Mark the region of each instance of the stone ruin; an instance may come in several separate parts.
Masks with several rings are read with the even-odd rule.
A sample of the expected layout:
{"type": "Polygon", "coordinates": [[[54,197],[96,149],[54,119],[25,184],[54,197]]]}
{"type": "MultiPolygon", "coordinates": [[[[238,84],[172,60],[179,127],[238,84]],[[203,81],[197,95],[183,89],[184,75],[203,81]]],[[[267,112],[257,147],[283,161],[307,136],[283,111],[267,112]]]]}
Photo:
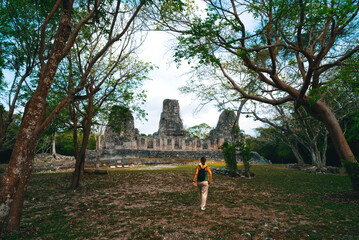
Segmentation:
{"type": "MultiPolygon", "coordinates": [[[[127,163],[125,159],[169,159],[200,159],[203,155],[209,160],[223,160],[223,156],[222,152],[219,148],[224,142],[230,139],[231,135],[231,130],[235,121],[236,117],[235,113],[230,111],[224,111],[220,116],[216,128],[211,131],[208,139],[195,139],[190,137],[184,129],[180,114],[180,107],[177,100],[166,99],[163,103],[163,108],[159,124],[159,129],[151,137],[147,136],[141,136],[134,125],[134,118],[130,112],[120,132],[116,132],[113,125],[106,128],[103,144],[103,148],[100,152],[88,151],[87,155],[87,159],[90,163],[94,161],[107,164],[112,163],[127,163]]],[[[154,164],[157,162],[154,160],[154,164]]]]}

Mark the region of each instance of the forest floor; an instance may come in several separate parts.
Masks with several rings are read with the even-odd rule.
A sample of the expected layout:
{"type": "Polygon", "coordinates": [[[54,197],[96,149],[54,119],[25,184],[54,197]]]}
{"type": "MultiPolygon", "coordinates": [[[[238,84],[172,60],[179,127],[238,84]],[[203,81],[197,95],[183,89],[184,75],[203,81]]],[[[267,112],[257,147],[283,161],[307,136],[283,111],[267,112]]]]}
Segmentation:
{"type": "MultiPolygon", "coordinates": [[[[234,178],[217,175],[213,175],[213,183],[210,188],[206,211],[199,210],[199,199],[197,188],[191,185],[195,165],[189,164],[163,168],[146,168],[146,167],[110,170],[108,175],[85,174],[82,178],[80,188],[75,191],[69,188],[72,172],[40,173],[33,174],[27,193],[21,225],[21,232],[14,234],[2,235],[2,239],[262,239],[344,239],[348,240],[359,239],[359,197],[350,191],[351,187],[348,177],[341,175],[332,175],[312,174],[286,169],[281,165],[255,165],[250,168],[257,175],[251,179],[234,178]]],[[[218,163],[209,166],[221,167],[218,163]]]]}

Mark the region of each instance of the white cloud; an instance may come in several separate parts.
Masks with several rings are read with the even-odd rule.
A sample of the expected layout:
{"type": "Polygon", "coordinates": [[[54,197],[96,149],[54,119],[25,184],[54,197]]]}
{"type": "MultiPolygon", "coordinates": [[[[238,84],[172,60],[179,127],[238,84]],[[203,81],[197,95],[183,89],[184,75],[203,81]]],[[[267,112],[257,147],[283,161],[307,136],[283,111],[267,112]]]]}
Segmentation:
{"type": "MultiPolygon", "coordinates": [[[[185,128],[204,123],[206,123],[212,127],[216,127],[220,113],[217,110],[213,105],[209,105],[196,112],[199,103],[197,99],[192,99],[191,96],[180,94],[178,88],[186,83],[188,76],[185,74],[191,69],[187,66],[182,66],[178,68],[172,60],[172,54],[170,51],[170,41],[174,36],[163,32],[150,32],[142,48],[141,59],[152,63],[158,66],[158,68],[150,72],[149,76],[153,80],[145,82],[144,87],[148,92],[147,102],[144,107],[148,114],[147,121],[135,120],[135,126],[141,133],[150,134],[158,131],[160,116],[162,109],[163,100],[168,99],[176,99],[179,101],[181,117],[185,128]]],[[[255,135],[254,128],[259,127],[260,123],[252,121],[252,119],[241,117],[239,124],[241,128],[248,134],[255,135]]]]}

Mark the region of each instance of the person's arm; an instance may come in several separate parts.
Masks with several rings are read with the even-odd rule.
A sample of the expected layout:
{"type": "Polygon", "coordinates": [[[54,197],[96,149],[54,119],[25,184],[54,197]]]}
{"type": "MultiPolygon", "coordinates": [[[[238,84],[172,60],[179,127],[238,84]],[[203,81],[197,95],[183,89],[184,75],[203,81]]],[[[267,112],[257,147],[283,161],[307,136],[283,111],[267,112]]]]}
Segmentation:
{"type": "Polygon", "coordinates": [[[196,181],[199,169],[198,170],[198,166],[197,165],[195,174],[193,178],[193,183],[196,181]]]}
{"type": "Polygon", "coordinates": [[[209,170],[207,170],[209,173],[209,184],[211,184],[212,180],[212,173],[209,167],[207,169],[209,170]]]}

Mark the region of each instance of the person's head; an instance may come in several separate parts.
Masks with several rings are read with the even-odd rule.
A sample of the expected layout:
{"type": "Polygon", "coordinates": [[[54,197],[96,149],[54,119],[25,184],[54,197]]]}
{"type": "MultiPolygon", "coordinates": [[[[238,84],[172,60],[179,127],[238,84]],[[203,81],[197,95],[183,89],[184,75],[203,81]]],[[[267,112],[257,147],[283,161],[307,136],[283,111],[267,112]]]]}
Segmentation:
{"type": "Polygon", "coordinates": [[[200,160],[203,165],[206,163],[206,158],[205,157],[201,157],[201,159],[200,160]]]}

